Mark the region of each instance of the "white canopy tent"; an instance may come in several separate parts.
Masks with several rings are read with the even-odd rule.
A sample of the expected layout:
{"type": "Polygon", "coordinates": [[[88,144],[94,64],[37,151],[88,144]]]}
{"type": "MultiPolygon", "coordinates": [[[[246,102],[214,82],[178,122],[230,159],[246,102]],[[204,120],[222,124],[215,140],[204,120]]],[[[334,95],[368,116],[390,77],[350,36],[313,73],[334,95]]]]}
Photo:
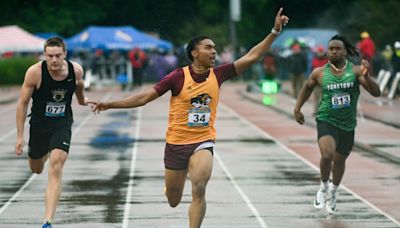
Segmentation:
{"type": "Polygon", "coordinates": [[[0,53],[11,52],[42,52],[45,40],[34,35],[26,31],[15,25],[8,26],[0,26],[0,53]]]}

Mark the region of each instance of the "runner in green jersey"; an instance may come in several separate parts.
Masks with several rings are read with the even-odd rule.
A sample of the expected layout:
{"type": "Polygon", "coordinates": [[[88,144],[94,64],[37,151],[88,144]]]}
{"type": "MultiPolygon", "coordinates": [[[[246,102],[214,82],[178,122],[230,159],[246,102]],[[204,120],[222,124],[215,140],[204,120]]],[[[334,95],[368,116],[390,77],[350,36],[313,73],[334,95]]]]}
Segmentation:
{"type": "Polygon", "coordinates": [[[361,65],[355,65],[347,60],[359,58],[359,51],[353,46],[343,37],[339,35],[335,35],[330,40],[328,46],[328,54],[329,62],[324,66],[314,69],[301,91],[294,109],[294,117],[298,123],[304,124],[304,116],[301,112],[301,107],[309,98],[313,91],[317,86],[321,86],[322,90],[321,102],[316,116],[318,136],[318,142],[321,154],[320,165],[321,185],[314,202],[314,206],[319,209],[325,207],[329,213],[334,213],[336,208],[336,201],[338,194],[337,189],[342,179],[345,169],[345,162],[352,149],[354,142],[354,130],[356,126],[357,105],[360,84],[372,95],[376,97],[380,96],[381,92],[378,85],[372,79],[370,74],[369,63],[365,60],[361,60],[361,65]],[[332,182],[328,184],[329,178],[332,172],[332,182]]]}

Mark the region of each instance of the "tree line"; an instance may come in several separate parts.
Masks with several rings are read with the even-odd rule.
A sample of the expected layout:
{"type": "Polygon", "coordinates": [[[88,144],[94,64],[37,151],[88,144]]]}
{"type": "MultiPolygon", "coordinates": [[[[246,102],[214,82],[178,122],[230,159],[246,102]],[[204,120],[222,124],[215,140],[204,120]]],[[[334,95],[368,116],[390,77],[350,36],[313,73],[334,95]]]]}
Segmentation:
{"type": "MultiPolygon", "coordinates": [[[[88,1],[66,0],[41,0],[37,1],[23,0],[15,0],[13,1],[0,1],[0,7],[3,11],[0,15],[0,25],[18,25],[32,33],[41,32],[55,32],[65,37],[70,37],[90,25],[132,25],[140,30],[157,34],[162,38],[170,41],[177,45],[183,45],[190,38],[197,35],[206,35],[214,39],[219,47],[229,44],[229,0],[216,0],[212,1],[204,0],[177,0],[173,1],[159,0],[146,1],[140,0],[102,0],[88,1]]],[[[241,0],[241,20],[235,23],[237,34],[237,45],[249,47],[261,40],[270,30],[273,25],[273,19],[278,8],[283,5],[285,13],[291,18],[288,28],[323,28],[336,29],[354,43],[358,41],[360,32],[368,31],[380,49],[386,44],[393,44],[395,40],[400,40],[400,28],[397,24],[397,12],[400,7],[400,1],[395,0],[259,0],[241,0]]]]}

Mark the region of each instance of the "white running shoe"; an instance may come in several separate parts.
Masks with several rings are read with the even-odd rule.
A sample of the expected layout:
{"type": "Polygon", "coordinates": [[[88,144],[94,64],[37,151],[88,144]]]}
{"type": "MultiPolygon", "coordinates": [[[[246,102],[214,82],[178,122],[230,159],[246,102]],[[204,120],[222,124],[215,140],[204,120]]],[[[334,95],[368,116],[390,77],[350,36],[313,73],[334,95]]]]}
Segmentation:
{"type": "Polygon", "coordinates": [[[316,197],[314,201],[314,207],[318,209],[321,209],[325,207],[325,204],[327,196],[327,192],[325,192],[320,189],[320,191],[319,189],[316,195],[316,197]]]}
{"type": "Polygon", "coordinates": [[[336,203],[338,196],[338,190],[336,190],[334,194],[332,191],[333,190],[329,190],[327,194],[326,209],[329,214],[334,214],[336,210],[336,203]]]}

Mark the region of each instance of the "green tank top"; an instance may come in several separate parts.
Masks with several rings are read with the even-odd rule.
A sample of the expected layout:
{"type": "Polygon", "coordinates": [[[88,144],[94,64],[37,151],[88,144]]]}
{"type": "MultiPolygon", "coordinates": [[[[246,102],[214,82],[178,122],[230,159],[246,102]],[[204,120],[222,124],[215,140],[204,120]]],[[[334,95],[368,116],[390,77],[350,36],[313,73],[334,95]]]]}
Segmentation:
{"type": "Polygon", "coordinates": [[[352,65],[349,61],[344,72],[341,76],[334,76],[330,69],[330,65],[326,64],[323,70],[321,102],[319,108],[316,118],[317,121],[323,121],[332,124],[332,125],[344,130],[351,131],[355,129],[357,121],[356,122],[357,110],[357,104],[360,91],[359,90],[359,83],[352,69],[352,65]]]}

